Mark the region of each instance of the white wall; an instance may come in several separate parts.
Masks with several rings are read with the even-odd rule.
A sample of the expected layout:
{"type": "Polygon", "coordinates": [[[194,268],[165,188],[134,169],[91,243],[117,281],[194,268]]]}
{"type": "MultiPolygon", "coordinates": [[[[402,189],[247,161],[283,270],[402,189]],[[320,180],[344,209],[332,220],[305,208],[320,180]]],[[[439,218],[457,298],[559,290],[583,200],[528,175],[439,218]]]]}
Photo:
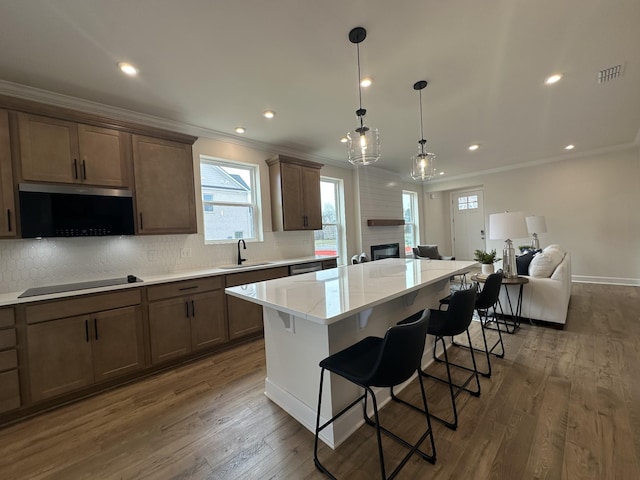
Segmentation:
{"type": "MultiPolygon", "coordinates": [[[[449,229],[448,192],[480,185],[484,190],[486,225],[490,214],[505,211],[523,211],[527,214],[545,215],[548,233],[539,235],[542,246],[553,243],[560,244],[572,253],[573,280],[640,285],[640,214],[637,209],[640,204],[640,150],[636,147],[585,156],[574,156],[565,160],[448,182],[425,184],[427,238],[444,239],[449,229]],[[428,198],[431,191],[437,196],[433,201],[428,198]]],[[[487,240],[487,248],[502,249],[502,242],[487,240]]],[[[515,243],[527,243],[525,238],[515,243]]]]}

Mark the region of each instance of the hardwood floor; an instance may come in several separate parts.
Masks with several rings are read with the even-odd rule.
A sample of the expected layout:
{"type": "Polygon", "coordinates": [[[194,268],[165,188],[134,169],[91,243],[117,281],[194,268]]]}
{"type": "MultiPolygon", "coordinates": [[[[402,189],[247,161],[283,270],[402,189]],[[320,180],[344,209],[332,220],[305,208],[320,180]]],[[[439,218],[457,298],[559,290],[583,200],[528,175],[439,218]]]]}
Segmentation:
{"type": "MultiPolygon", "coordinates": [[[[567,325],[564,331],[525,325],[516,334],[505,336],[506,358],[493,360],[494,375],[489,379],[482,378],[482,394],[478,399],[462,393],[458,398],[460,426],[456,432],[434,423],[437,461],[433,466],[414,456],[397,478],[405,479],[639,479],[640,471],[640,287],[574,284],[567,325]]],[[[325,478],[313,466],[313,435],[263,396],[265,371],[263,341],[257,341],[18,423],[0,430],[0,479],[318,479],[325,478]]],[[[321,458],[340,479],[378,479],[374,429],[364,426],[335,451],[322,447],[321,458]]],[[[413,439],[420,434],[420,417],[399,403],[384,407],[381,421],[413,439]]],[[[427,393],[431,410],[444,412],[448,399],[445,386],[427,380],[427,393]]],[[[385,438],[385,453],[389,472],[405,451],[385,438]]],[[[416,381],[400,395],[418,401],[416,381]]],[[[456,355],[469,355],[465,350],[454,348],[456,355]]]]}

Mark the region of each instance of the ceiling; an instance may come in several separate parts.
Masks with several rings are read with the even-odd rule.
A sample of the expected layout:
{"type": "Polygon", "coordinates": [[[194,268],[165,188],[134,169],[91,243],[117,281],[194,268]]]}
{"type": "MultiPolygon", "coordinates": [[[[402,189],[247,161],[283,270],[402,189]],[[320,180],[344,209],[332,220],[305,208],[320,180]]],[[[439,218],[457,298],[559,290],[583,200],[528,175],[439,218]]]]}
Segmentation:
{"type": "Polygon", "coordinates": [[[369,126],[380,129],[383,155],[377,166],[406,176],[420,136],[419,96],[412,86],[418,79],[430,82],[423,92],[424,132],[444,179],[566,156],[565,145],[574,144],[573,156],[638,143],[640,123],[640,0],[417,0],[373,1],[357,0],[238,0],[232,1],[172,0],[0,0],[0,79],[4,86],[17,84],[139,112],[184,124],[183,131],[193,127],[232,136],[237,125],[247,128],[243,137],[328,163],[346,164],[346,146],[338,140],[357,125],[355,111],[358,107],[356,48],[347,38],[352,27],[365,26],[369,35],[360,46],[362,75],[373,77],[374,84],[362,92],[369,126]],[[623,64],[623,76],[599,85],[598,71],[623,64]],[[135,78],[124,76],[115,66],[122,61],[134,63],[141,73],[135,78]],[[544,78],[558,71],[565,77],[553,86],[544,85],[544,78]],[[261,116],[269,108],[277,115],[270,121],[261,116]],[[472,142],[482,145],[475,153],[466,149],[472,142]]]}

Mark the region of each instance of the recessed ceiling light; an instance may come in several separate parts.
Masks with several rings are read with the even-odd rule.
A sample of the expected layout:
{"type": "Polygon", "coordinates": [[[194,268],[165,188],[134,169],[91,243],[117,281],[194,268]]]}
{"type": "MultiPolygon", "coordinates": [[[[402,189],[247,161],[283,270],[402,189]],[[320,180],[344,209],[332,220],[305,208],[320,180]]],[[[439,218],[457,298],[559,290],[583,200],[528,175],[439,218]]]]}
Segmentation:
{"type": "Polygon", "coordinates": [[[444,175],[445,173],[446,172],[443,171],[439,172],[439,175],[444,175]]]}
{"type": "Polygon", "coordinates": [[[365,88],[371,86],[372,84],[372,80],[370,77],[366,77],[361,80],[360,85],[365,88]]]}
{"type": "Polygon", "coordinates": [[[478,149],[479,149],[479,144],[473,144],[468,147],[468,148],[470,151],[474,151],[478,149]]]}
{"type": "Polygon", "coordinates": [[[556,83],[562,79],[563,77],[564,76],[560,73],[558,73],[550,76],[545,79],[545,84],[549,85],[552,84],[556,83]]]}
{"type": "Polygon", "coordinates": [[[138,74],[138,70],[136,67],[129,63],[123,62],[119,62],[118,66],[122,72],[130,76],[135,76],[138,74]]]}
{"type": "Polygon", "coordinates": [[[571,150],[575,148],[576,147],[572,144],[570,144],[566,146],[565,149],[566,150],[571,150]]]}
{"type": "Polygon", "coordinates": [[[263,116],[268,119],[271,119],[275,117],[275,112],[271,110],[268,110],[263,112],[263,116]]]}
{"type": "Polygon", "coordinates": [[[340,140],[341,143],[347,143],[348,140],[347,137],[341,137],[340,140]]]}
{"type": "Polygon", "coordinates": [[[239,126],[235,128],[235,132],[239,134],[242,134],[246,132],[246,129],[243,127],[239,126]]]}

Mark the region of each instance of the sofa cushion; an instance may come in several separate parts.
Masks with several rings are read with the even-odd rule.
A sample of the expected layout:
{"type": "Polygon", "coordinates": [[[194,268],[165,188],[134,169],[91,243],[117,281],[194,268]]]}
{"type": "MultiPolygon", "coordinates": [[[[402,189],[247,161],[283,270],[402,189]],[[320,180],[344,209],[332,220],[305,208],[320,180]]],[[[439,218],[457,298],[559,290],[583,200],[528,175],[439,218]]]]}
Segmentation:
{"type": "Polygon", "coordinates": [[[564,257],[564,253],[558,249],[546,247],[542,252],[535,255],[530,264],[528,272],[529,276],[542,278],[546,278],[550,277],[555,269],[560,263],[564,257]]]}
{"type": "Polygon", "coordinates": [[[559,251],[564,255],[566,254],[566,250],[559,245],[557,244],[551,244],[547,246],[541,251],[544,251],[554,249],[559,251]]]}
{"type": "Polygon", "coordinates": [[[516,261],[517,271],[518,275],[528,275],[529,266],[534,257],[534,250],[529,250],[528,252],[522,255],[516,257],[516,261]]]}
{"type": "Polygon", "coordinates": [[[418,253],[420,257],[424,257],[435,260],[440,260],[440,255],[438,251],[438,245],[420,245],[416,248],[418,249],[418,253]]]}

